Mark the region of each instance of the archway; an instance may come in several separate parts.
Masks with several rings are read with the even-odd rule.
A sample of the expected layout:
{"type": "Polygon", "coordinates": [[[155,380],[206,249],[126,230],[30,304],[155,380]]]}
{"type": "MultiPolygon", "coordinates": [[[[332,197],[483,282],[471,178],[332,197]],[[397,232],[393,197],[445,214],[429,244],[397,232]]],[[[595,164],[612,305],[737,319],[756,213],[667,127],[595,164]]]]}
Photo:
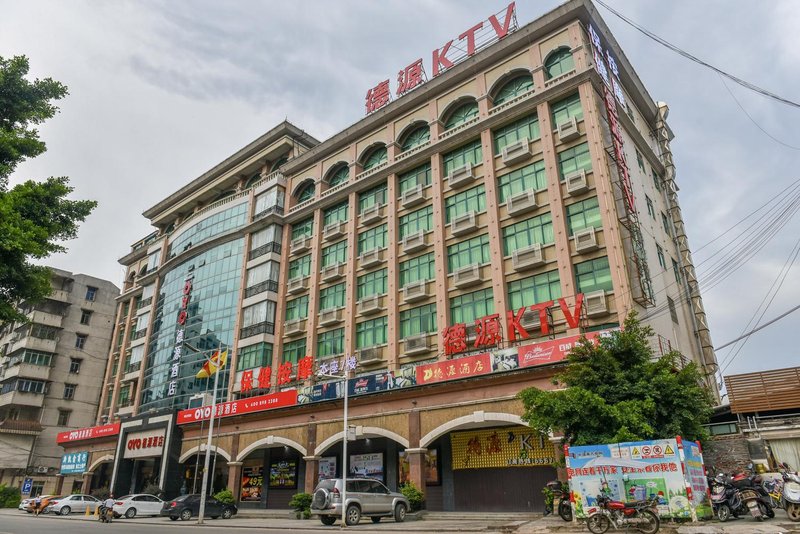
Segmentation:
{"type": "Polygon", "coordinates": [[[270,435],[260,439],[243,448],[237,456],[237,462],[241,462],[241,473],[234,494],[238,494],[240,507],[247,508],[289,509],[289,502],[295,493],[306,491],[311,492],[314,488],[304,488],[306,448],[293,440],[279,436],[270,435]]]}
{"type": "MultiPolygon", "coordinates": [[[[181,455],[179,459],[182,481],[179,494],[200,493],[203,481],[202,476],[207,448],[204,443],[188,450],[181,455]]],[[[207,485],[209,496],[228,487],[228,464],[231,460],[230,454],[222,448],[212,445],[210,449],[211,453],[209,472],[213,474],[209,479],[207,485]]]]}

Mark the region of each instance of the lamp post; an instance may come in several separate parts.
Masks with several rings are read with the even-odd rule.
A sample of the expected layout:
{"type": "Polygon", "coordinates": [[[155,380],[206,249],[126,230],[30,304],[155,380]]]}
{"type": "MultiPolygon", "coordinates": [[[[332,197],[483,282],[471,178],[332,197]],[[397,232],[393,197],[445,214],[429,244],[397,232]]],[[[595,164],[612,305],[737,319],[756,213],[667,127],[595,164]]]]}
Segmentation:
{"type": "MultiPolygon", "coordinates": [[[[208,484],[208,472],[210,464],[210,456],[216,408],[216,399],[219,373],[221,373],[220,356],[218,356],[217,369],[214,373],[214,383],[212,397],[211,410],[204,463],[203,476],[201,487],[201,495],[198,519],[198,524],[203,524],[204,518],[206,500],[206,496],[208,484]]],[[[213,366],[213,354],[212,357],[207,359],[210,365],[213,366]]],[[[220,347],[217,352],[219,354],[220,347]]]]}
{"type": "Polygon", "coordinates": [[[342,468],[342,505],[341,528],[346,528],[347,525],[346,521],[347,485],[348,463],[347,449],[348,435],[348,382],[347,369],[345,368],[342,375],[334,375],[318,372],[316,376],[342,380],[344,403],[343,429],[344,431],[343,439],[342,468]]]}

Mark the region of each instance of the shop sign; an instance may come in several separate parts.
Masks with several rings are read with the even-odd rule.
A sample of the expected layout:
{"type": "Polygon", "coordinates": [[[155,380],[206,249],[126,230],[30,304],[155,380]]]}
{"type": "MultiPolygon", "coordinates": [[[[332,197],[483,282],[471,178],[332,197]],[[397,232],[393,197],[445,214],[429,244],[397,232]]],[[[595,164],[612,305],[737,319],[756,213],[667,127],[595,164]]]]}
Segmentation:
{"type": "Polygon", "coordinates": [[[555,448],[551,441],[545,436],[525,427],[508,427],[462,432],[451,433],[452,453],[452,469],[460,469],[548,466],[555,462],[555,448]]]}
{"type": "MultiPolygon", "coordinates": [[[[275,393],[216,404],[216,408],[214,416],[220,418],[297,405],[297,390],[292,389],[275,393]]],[[[210,419],[212,412],[211,405],[178,411],[177,424],[186,424],[210,419]]]]}
{"type": "Polygon", "coordinates": [[[416,367],[416,380],[418,385],[424,385],[452,380],[477,376],[492,373],[492,359],[490,353],[483,353],[476,355],[463,357],[456,359],[432,363],[416,367]]]}
{"type": "Polygon", "coordinates": [[[133,458],[161,456],[163,453],[166,429],[162,428],[163,429],[132,433],[127,435],[125,445],[124,458],[133,458]]]}
{"type": "MultiPolygon", "coordinates": [[[[426,485],[439,485],[440,483],[438,464],[438,449],[429,449],[425,452],[424,459],[425,463],[424,470],[426,485]]],[[[398,460],[399,480],[398,485],[401,486],[410,481],[410,468],[408,454],[404,451],[398,452],[398,460]]]]}
{"type": "MultiPolygon", "coordinates": [[[[458,36],[458,43],[454,44],[455,39],[451,39],[441,47],[432,51],[432,78],[437,77],[448,69],[473,55],[479,50],[500,40],[517,29],[515,2],[512,2],[502,11],[477,24],[466,30],[458,36]],[[497,17],[502,14],[502,23],[497,17]]],[[[422,85],[427,81],[423,64],[423,58],[419,58],[398,72],[397,81],[396,96],[400,97],[413,89],[422,85]]],[[[366,115],[374,112],[388,104],[391,99],[390,79],[386,79],[367,92],[365,107],[366,115]]]]}
{"type": "Polygon", "coordinates": [[[263,484],[262,466],[246,466],[242,469],[241,492],[240,502],[259,502],[261,499],[263,484]]]}
{"type": "Polygon", "coordinates": [[[350,455],[348,467],[348,476],[373,478],[382,481],[384,480],[384,470],[383,453],[369,453],[365,454],[350,455]]]}
{"type": "Polygon", "coordinates": [[[191,295],[193,284],[193,275],[185,280],[184,286],[182,292],[181,303],[176,324],[178,324],[173,352],[172,361],[170,369],[170,381],[168,385],[168,396],[174,396],[177,392],[177,380],[179,376],[183,349],[186,323],[188,316],[188,307],[191,295]]]}
{"type": "MultiPolygon", "coordinates": [[[[506,311],[505,318],[505,326],[501,322],[501,318],[499,313],[483,317],[474,321],[476,333],[474,342],[468,343],[466,324],[462,323],[446,327],[442,334],[442,345],[447,356],[471,350],[495,346],[504,341],[503,332],[507,332],[507,342],[513,342],[530,338],[532,333],[522,326],[523,316],[529,310],[539,314],[539,331],[534,333],[544,336],[548,335],[550,331],[548,316],[555,301],[551,300],[529,306],[522,307],[515,312],[511,310],[506,311]]],[[[583,304],[584,294],[576,295],[574,309],[570,310],[565,298],[558,298],[558,305],[561,310],[569,328],[578,328],[583,304]]]]}
{"type": "Polygon", "coordinates": [[[81,452],[63,454],[61,461],[60,474],[73,474],[86,472],[89,454],[86,450],[81,452]]]}
{"type": "Polygon", "coordinates": [[[521,346],[519,349],[519,367],[527,367],[552,364],[565,360],[570,351],[575,347],[582,336],[598,345],[600,338],[609,335],[610,330],[600,332],[590,332],[585,334],[577,335],[521,346]]]}
{"type": "Polygon", "coordinates": [[[98,426],[83,428],[62,432],[57,435],[56,443],[60,444],[103,437],[118,435],[120,431],[120,423],[115,423],[98,426]]]}
{"type": "Polygon", "coordinates": [[[297,487],[297,464],[295,460],[281,460],[279,461],[273,461],[270,465],[270,475],[269,488],[279,488],[288,489],[297,487]]]}
{"type": "Polygon", "coordinates": [[[336,456],[330,457],[323,457],[319,459],[318,466],[318,478],[321,480],[334,478],[336,477],[337,461],[336,456]]]}

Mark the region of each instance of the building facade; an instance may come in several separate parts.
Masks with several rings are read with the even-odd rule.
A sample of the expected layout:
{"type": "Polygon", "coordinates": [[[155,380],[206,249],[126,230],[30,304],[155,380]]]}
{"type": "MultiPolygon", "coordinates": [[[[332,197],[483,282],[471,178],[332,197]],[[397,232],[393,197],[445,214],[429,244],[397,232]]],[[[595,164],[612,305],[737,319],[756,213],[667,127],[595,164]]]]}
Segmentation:
{"type": "Polygon", "coordinates": [[[22,488],[26,480],[30,481],[30,495],[58,493],[81,487],[84,468],[79,467],[79,458],[65,458],[57,438],[59,434],[70,429],[94,425],[108,356],[119,288],[110,282],[90,276],[52,268],[52,293],[44,300],[34,305],[22,304],[21,308],[30,322],[9,324],[0,333],[0,452],[0,483],[22,488]]]}
{"type": "Polygon", "coordinates": [[[714,390],[716,365],[678,204],[666,104],[655,104],[591,3],[574,0],[517,29],[513,5],[483,22],[487,34],[464,33],[467,55],[449,66],[441,59],[447,48],[434,52],[433,78],[421,84],[409,65],[399,98],[389,104],[384,84],[368,92],[367,117],[322,143],[285,122],[143,213],[157,229],[120,260],[127,272],[97,421],[112,434],[78,439],[71,447],[91,452],[85,488],[109,481],[116,493],[138,491],[146,481],[160,484],[168,495],[197,491],[213,380],[194,378],[205,360],[218,352],[230,357],[218,380],[212,487],[232,489],[244,506],[285,508],[293,493],[312,490],[319,477],[340,476],[346,459],[349,472],[376,476],[393,488],[409,480],[425,491],[428,508],[444,510],[484,509],[528,511],[542,509],[541,485],[556,474],[551,465],[560,454],[550,437],[533,435],[523,422],[517,392],[532,385],[548,389],[564,355],[582,333],[592,338],[619,326],[633,310],[655,329],[654,354],[676,350],[699,365],[714,390]],[[350,397],[348,458],[342,458],[344,388],[350,397]],[[349,381],[336,380],[345,368],[349,381]]]}

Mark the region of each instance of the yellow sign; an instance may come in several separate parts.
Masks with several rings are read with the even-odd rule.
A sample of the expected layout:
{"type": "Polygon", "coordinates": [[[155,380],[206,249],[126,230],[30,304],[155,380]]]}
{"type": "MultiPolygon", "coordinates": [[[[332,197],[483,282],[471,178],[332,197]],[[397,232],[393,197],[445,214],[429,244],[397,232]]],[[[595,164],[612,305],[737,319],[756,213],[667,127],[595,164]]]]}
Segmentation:
{"type": "Polygon", "coordinates": [[[461,432],[454,432],[451,436],[453,469],[474,469],[483,468],[547,466],[555,463],[555,448],[548,438],[527,427],[504,427],[461,432]]]}

